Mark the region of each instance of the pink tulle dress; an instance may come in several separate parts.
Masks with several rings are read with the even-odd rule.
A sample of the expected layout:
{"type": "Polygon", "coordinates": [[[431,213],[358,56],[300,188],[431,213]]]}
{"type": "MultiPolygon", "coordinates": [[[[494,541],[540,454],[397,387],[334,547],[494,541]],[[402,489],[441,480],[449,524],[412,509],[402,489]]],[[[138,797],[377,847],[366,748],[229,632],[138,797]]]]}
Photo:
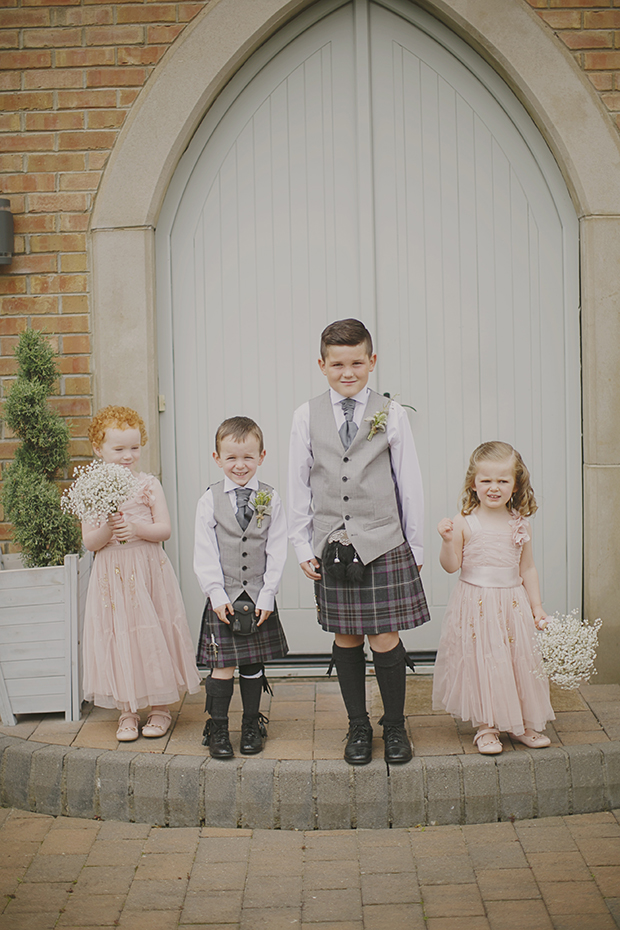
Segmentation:
{"type": "Polygon", "coordinates": [[[527,522],[514,510],[509,532],[497,533],[483,530],[475,512],[465,518],[473,534],[464,546],[460,577],[447,605],[435,667],[433,689],[433,708],[444,708],[451,714],[472,722],[475,727],[486,725],[522,736],[526,727],[540,732],[555,716],[550,703],[548,681],[537,678],[533,672],[541,663],[535,640],[535,626],[529,600],[519,574],[522,546],[529,539],[527,522]]]}
{"type": "MultiPolygon", "coordinates": [[[[88,589],[83,636],[83,670],[84,698],[98,706],[135,712],[139,707],[172,704],[186,691],[193,693],[199,691],[200,681],[194,658],[194,652],[180,589],[171,564],[160,543],[131,539],[124,544],[112,540],[96,553],[88,589]]],[[[123,505],[122,512],[130,522],[152,523],[153,488],[159,483],[154,476],[139,473],[140,487],[136,495],[123,505]]]]}

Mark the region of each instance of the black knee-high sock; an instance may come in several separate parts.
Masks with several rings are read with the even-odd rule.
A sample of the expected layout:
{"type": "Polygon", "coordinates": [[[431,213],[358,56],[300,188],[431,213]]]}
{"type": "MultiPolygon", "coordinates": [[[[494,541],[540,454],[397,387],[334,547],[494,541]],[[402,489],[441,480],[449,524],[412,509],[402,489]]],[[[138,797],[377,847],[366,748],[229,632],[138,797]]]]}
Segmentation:
{"type": "Polygon", "coordinates": [[[205,709],[214,721],[227,721],[229,708],[233,693],[234,685],[234,678],[226,679],[215,678],[210,675],[205,682],[206,700],[205,709]]]}
{"type": "Polygon", "coordinates": [[[366,664],[363,644],[352,648],[344,648],[333,643],[333,660],[337,673],[341,692],[351,725],[369,723],[369,719],[366,706],[365,669],[366,664]]]}
{"type": "Polygon", "coordinates": [[[382,720],[382,724],[400,726],[404,725],[404,713],[406,678],[405,648],[399,639],[398,645],[388,652],[377,652],[373,650],[373,658],[377,682],[382,698],[384,713],[382,720]]]}
{"type": "Polygon", "coordinates": [[[254,718],[259,717],[261,696],[263,691],[269,688],[262,664],[257,664],[242,666],[239,667],[239,682],[243,708],[243,716],[247,718],[254,718]]]}

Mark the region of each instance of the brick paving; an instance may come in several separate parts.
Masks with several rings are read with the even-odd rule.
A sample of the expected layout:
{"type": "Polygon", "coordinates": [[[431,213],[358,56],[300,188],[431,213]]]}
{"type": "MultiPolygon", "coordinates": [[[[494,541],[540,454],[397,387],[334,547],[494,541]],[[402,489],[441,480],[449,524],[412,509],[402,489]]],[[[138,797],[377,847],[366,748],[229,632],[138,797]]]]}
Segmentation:
{"type": "MultiPolygon", "coordinates": [[[[269,736],[263,751],[257,758],[285,760],[341,760],[347,722],[337,682],[326,678],[310,680],[272,678],[273,697],[264,696],[263,709],[270,719],[269,736]]],[[[115,737],[118,712],[85,705],[82,721],[67,724],[61,714],[23,715],[15,727],[0,727],[0,733],[34,742],[84,748],[115,750],[121,752],[163,753],[168,755],[205,756],[207,752],[201,743],[204,720],[204,694],[203,690],[173,706],[173,725],[162,739],[141,738],[132,743],[118,743],[115,737]]],[[[553,746],[572,746],[604,743],[620,739],[620,685],[588,685],[573,693],[552,688],[552,700],[557,719],[546,728],[553,746]]],[[[473,743],[474,729],[441,712],[433,711],[431,702],[432,676],[422,674],[408,676],[406,708],[407,724],[416,756],[479,755],[473,743]]],[[[382,712],[380,699],[374,678],[368,678],[368,697],[372,720],[375,725],[375,756],[380,759],[383,746],[377,722],[382,712]]],[[[241,723],[241,703],[236,686],[230,715],[232,744],[238,743],[241,723]]],[[[503,734],[504,752],[524,750],[520,743],[514,744],[503,734]]],[[[141,715],[144,723],[147,714],[144,710],[141,715]]]]}
{"type": "Polygon", "coordinates": [[[316,831],[309,832],[204,828],[160,828],[142,824],[92,821],[5,809],[0,811],[0,930],[50,930],[54,928],[144,930],[284,930],[295,926],[315,930],[564,930],[604,930],[620,926],[620,810],[518,822],[380,830],[316,831]]]}
{"type": "MultiPolygon", "coordinates": [[[[208,930],[307,927],[316,930],[534,930],[604,930],[620,926],[620,810],[499,822],[386,829],[276,830],[199,827],[156,827],[149,824],[56,817],[7,808],[0,810],[0,930],[38,930],[99,927],[126,930],[208,930]]],[[[2,733],[22,738],[24,747],[46,743],[51,753],[84,748],[84,774],[94,765],[90,754],[109,749],[105,772],[124,772],[127,748],[147,768],[159,759],[188,756],[206,756],[200,740],[204,718],[202,694],[187,698],[175,708],[174,726],[166,738],[119,745],[114,738],[117,714],[87,707],[80,723],[66,723],[56,715],[22,717],[16,728],[0,727],[2,733]]],[[[273,760],[341,760],[346,725],[336,681],[274,679],[274,695],[266,708],[271,720],[262,766],[273,760]]],[[[442,756],[457,756],[470,763],[484,762],[472,748],[472,729],[431,708],[429,676],[408,678],[407,722],[417,756],[423,756],[430,795],[439,790],[433,802],[441,806],[442,756]]],[[[592,685],[570,693],[553,691],[557,719],[547,730],[554,745],[574,754],[580,745],[609,743],[620,738],[620,685],[592,685]]],[[[467,785],[473,799],[484,796],[483,773],[475,765],[467,785]]],[[[375,722],[381,711],[375,681],[369,679],[368,698],[375,722]]],[[[505,754],[517,763],[524,748],[504,736],[505,754]]],[[[232,710],[233,743],[239,737],[240,709],[237,693],[232,710]]],[[[365,803],[368,810],[379,803],[371,788],[365,803]]],[[[150,791],[159,791],[155,767],[150,791]]],[[[377,758],[381,757],[381,740],[377,739],[377,758]]],[[[36,786],[35,767],[29,784],[36,786]]]]}

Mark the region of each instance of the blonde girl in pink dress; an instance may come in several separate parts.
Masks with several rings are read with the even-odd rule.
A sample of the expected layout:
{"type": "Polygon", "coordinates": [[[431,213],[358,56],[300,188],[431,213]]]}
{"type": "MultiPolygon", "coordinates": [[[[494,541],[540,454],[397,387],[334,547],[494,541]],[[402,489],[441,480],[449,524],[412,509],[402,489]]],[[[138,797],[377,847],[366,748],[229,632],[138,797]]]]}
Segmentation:
{"type": "Polygon", "coordinates": [[[538,574],[533,559],[529,522],[524,518],[535,514],[537,507],[528,472],[518,452],[506,443],[497,441],[481,444],[471,456],[463,491],[461,512],[452,520],[444,518],[437,526],[443,541],[440,554],[441,566],[450,573],[462,570],[447,607],[435,667],[432,704],[479,727],[473,741],[482,754],[501,753],[500,731],[507,731],[512,738],[534,749],[550,745],[549,737],[540,732],[555,716],[550,703],[548,682],[534,675],[541,661],[535,642],[535,628],[542,629],[547,615],[542,606],[538,574]]]}
{"type": "Polygon", "coordinates": [[[83,542],[86,548],[96,553],[88,589],[83,640],[84,697],[100,707],[121,709],[116,738],[120,741],[132,741],[139,737],[139,708],[150,706],[151,710],[141,732],[144,737],[162,737],[172,723],[168,704],[177,701],[184,692],[197,693],[200,683],[181,594],[174,572],[161,544],[170,537],[171,525],[163,489],[156,477],[137,471],[141,448],[148,441],[144,424],[136,412],[127,407],[111,406],[99,411],[91,423],[89,435],[95,454],[105,462],[126,466],[139,481],[138,492],[101,526],[82,523],[83,542]]]}

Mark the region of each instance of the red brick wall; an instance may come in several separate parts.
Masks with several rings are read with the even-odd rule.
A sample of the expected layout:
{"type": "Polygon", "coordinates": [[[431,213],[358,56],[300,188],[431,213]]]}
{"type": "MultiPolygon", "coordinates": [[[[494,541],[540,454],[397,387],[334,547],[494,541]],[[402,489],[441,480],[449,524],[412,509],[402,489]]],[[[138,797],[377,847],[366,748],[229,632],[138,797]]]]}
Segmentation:
{"type": "MultiPolygon", "coordinates": [[[[0,397],[5,397],[15,371],[13,351],[19,333],[27,326],[48,332],[61,354],[59,395],[52,401],[57,410],[71,420],[73,458],[91,456],[86,430],[91,411],[88,227],[93,204],[105,164],[131,106],[168,47],[209,0],[193,2],[96,2],[68,0],[0,0],[0,196],[9,198],[15,219],[15,256],[11,266],[0,266],[0,397]]],[[[0,436],[0,462],[10,459],[16,444],[3,424],[0,436]]],[[[0,540],[10,540],[11,527],[0,522],[0,540]]]]}
{"type": "MultiPolygon", "coordinates": [[[[91,455],[85,432],[91,408],[88,234],[89,219],[102,172],[128,112],[162,56],[192,18],[212,0],[181,0],[177,2],[74,0],[0,0],[0,196],[9,197],[16,224],[15,258],[11,266],[0,266],[0,398],[5,397],[15,370],[13,350],[19,332],[28,325],[49,332],[61,354],[61,376],[55,407],[71,420],[73,455],[77,459],[91,455]]],[[[616,125],[620,128],[620,0],[527,0],[557,37],[566,44],[595,87],[616,125]]],[[[3,425],[0,435],[0,464],[11,458],[15,443],[3,425]]],[[[0,521],[0,542],[10,540],[10,527],[0,521]]]]}
{"type": "Polygon", "coordinates": [[[587,0],[527,0],[554,33],[571,51],[578,65],[586,74],[598,92],[601,99],[618,129],[620,129],[620,0],[601,0],[597,4],[587,0]]]}

